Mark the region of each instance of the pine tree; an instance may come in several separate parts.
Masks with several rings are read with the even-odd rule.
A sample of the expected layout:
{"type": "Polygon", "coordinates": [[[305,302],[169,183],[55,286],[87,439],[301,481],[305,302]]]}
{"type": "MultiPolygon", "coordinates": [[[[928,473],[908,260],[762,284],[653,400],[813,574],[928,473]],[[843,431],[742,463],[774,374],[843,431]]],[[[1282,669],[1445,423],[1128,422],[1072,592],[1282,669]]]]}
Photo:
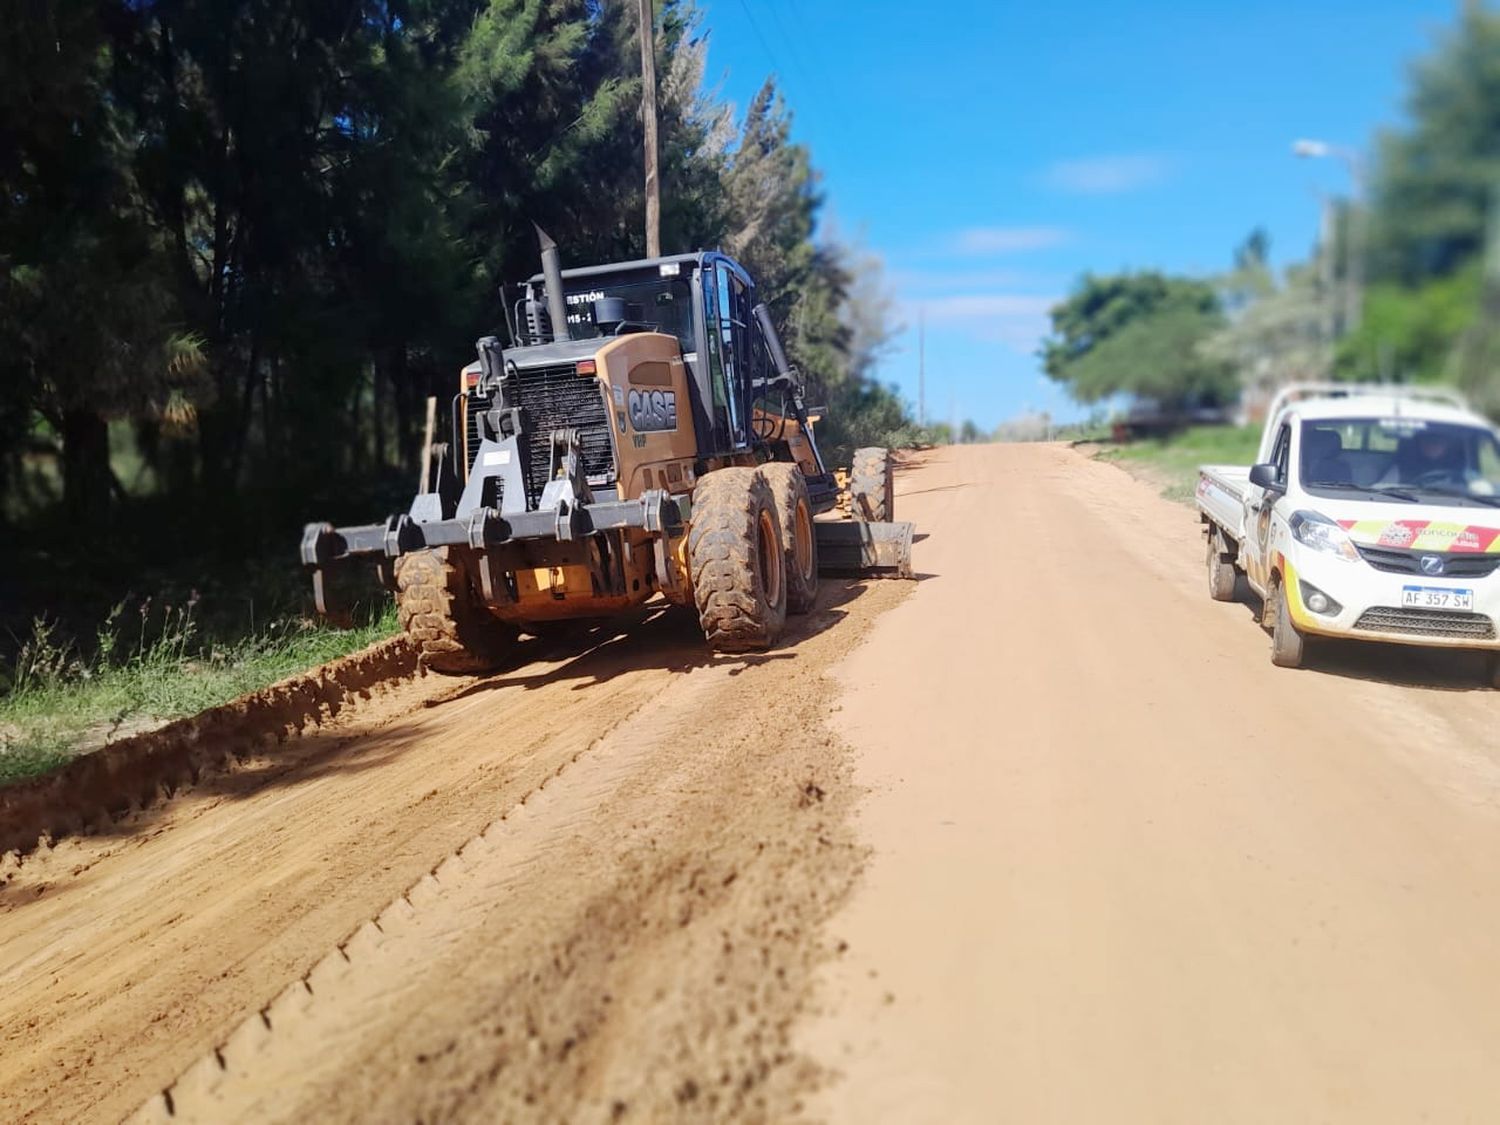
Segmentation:
{"type": "Polygon", "coordinates": [[[110,472],[107,421],[123,414],[165,409],[175,393],[193,380],[199,357],[195,339],[178,331],[153,232],[140,211],[129,140],[131,121],[108,95],[111,77],[109,33],[99,12],[88,5],[51,5],[45,19],[15,21],[0,39],[0,289],[0,419],[13,436],[25,428],[34,409],[61,441],[64,508],[80,532],[106,515],[118,486],[110,472]]]}
{"type": "MultiPolygon", "coordinates": [[[[99,516],[124,492],[109,472],[110,425],[128,420],[154,486],[173,497],[173,512],[223,521],[234,534],[212,537],[227,553],[259,544],[265,533],[246,513],[265,500],[267,518],[294,526],[314,504],[354,517],[389,466],[400,489],[408,488],[423,397],[449,394],[475,339],[500,325],[496,286],[535,272],[534,222],[559,238],[567,265],[626,259],[644,252],[637,5],[626,0],[173,0],[169,3],[70,0],[25,12],[0,37],[0,482],[25,436],[59,444],[67,506],[75,515],[99,516]],[[233,520],[222,498],[238,494],[233,520]]],[[[829,403],[847,394],[855,415],[884,418],[900,405],[867,377],[873,364],[860,340],[887,314],[858,281],[868,267],[831,240],[815,242],[821,198],[808,149],[792,140],[790,110],[769,81],[736,127],[732,108],[703,86],[706,37],[692,0],[657,0],[656,27],[664,248],[669,252],[724,246],[754,274],[795,359],[829,403]]]]}

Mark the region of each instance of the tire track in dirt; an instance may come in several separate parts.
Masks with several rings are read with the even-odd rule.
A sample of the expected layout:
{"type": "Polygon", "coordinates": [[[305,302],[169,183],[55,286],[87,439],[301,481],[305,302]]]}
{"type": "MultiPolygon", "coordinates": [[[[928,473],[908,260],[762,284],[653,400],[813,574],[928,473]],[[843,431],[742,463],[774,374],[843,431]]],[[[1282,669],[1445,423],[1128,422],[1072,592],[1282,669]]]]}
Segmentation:
{"type": "Polygon", "coordinates": [[[907,585],[826,584],[821,607],[772,655],[710,659],[689,614],[656,614],[574,658],[534,661],[487,681],[409,683],[359,709],[343,728],[290,741],[271,764],[253,760],[167,804],[129,817],[111,835],[68,840],[12,869],[0,905],[0,1118],[31,1121],[123,1116],[185,1075],[172,1102],[185,1115],[209,1079],[242,1066],[258,1076],[290,1064],[307,1078],[278,1090],[286,1102],[231,1102],[237,1116],[319,1115],[358,1119],[398,1104],[424,1116],[469,1112],[505,1117],[529,1103],[614,1114],[614,1105],[725,1106],[730,1072],[739,1108],[794,1102],[799,1084],[782,1029],[795,1009],[815,926],[852,877],[858,853],[834,828],[853,796],[840,784],[842,749],[819,730],[828,702],[819,675],[907,585]],[[663,1069],[640,1075],[633,1064],[642,1050],[663,1052],[663,1069]],[[692,1013],[720,1030],[684,1029],[692,1013]],[[296,1036],[298,1026],[320,1027],[315,1043],[296,1036]],[[827,887],[810,871],[835,872],[827,887]],[[647,981],[653,991],[624,1004],[647,981]]]}
{"type": "MultiPolygon", "coordinates": [[[[605,641],[573,658],[535,661],[487,681],[456,681],[430,676],[396,686],[330,730],[316,730],[277,747],[273,758],[255,758],[199,779],[189,792],[121,820],[110,835],[69,839],[11,869],[0,902],[0,1117],[68,1120],[87,1106],[117,1117],[168,1081],[203,1040],[222,1034],[243,1010],[262,1007],[286,980],[298,977],[328,947],[495,815],[492,801],[531,789],[622,714],[645,702],[671,672],[659,662],[631,672],[640,643],[607,633],[605,641]],[[147,1084],[130,1095],[121,1074],[147,1084]],[[575,696],[579,676],[600,680],[575,696]]],[[[681,641],[667,629],[669,653],[681,641]]]]}
{"type": "Polygon", "coordinates": [[[1197,515],[1114,468],[1053,445],[949,448],[933,459],[903,513],[936,532],[921,558],[942,580],[923,584],[840,670],[845,705],[834,725],[858,750],[855,776],[872,790],[859,819],[874,856],[847,910],[829,923],[852,951],[823,974],[825,1019],[808,1022],[798,1043],[847,1077],[819,1094],[812,1111],[830,1121],[1073,1122],[1489,1121],[1500,1119],[1500,977],[1494,972],[1500,916],[1500,758],[1493,733],[1497,702],[1476,655],[1351,642],[1317,646],[1305,670],[1275,669],[1250,605],[1209,599],[1197,515]],[[897,659],[913,674],[888,674],[897,659]]]}
{"type": "Polygon", "coordinates": [[[615,759],[606,770],[610,776],[639,762],[643,747],[637,739],[622,752],[609,745],[608,734],[564,762],[507,810],[333,947],[300,979],[286,986],[266,1007],[243,1020],[225,1040],[204,1054],[158,1096],[150,1099],[132,1116],[133,1121],[214,1121],[229,1115],[265,1118],[301,1101],[295,1089],[322,1071],[338,1074],[348,1059],[325,1062],[324,1044],[378,1019],[383,1009],[413,1001],[412,994],[421,990],[421,973],[429,963],[442,957],[525,870],[547,838],[546,818],[557,815],[549,788],[586,754],[607,754],[615,759]],[[319,1061],[309,1065],[310,1050],[319,1061]]]}
{"type": "Polygon", "coordinates": [[[132,814],[168,800],[208,772],[233,770],[236,764],[312,727],[327,727],[351,706],[418,674],[415,649],[403,637],[397,637],[162,727],[105,746],[44,777],[0,788],[0,881],[28,853],[66,836],[102,830],[132,814]]]}
{"type": "MultiPolygon", "coordinates": [[[[811,936],[848,888],[860,860],[845,819],[854,795],[846,780],[842,747],[819,729],[829,708],[821,673],[864,629],[846,620],[836,632],[799,643],[795,661],[758,657],[751,666],[702,667],[673,683],[652,712],[620,725],[470,841],[233,1033],[137,1115],[138,1121],[291,1120],[310,1115],[355,1121],[375,1109],[381,1117],[588,1120],[739,1116],[776,1121],[795,1111],[812,1070],[791,1054],[786,1031],[805,1000],[807,972],[823,953],[811,936]],[[780,705],[770,741],[762,715],[725,697],[763,702],[770,693],[780,705]],[[803,734],[791,745],[774,741],[782,722],[803,734]],[[571,876],[568,896],[547,896],[544,888],[571,876]],[[600,862],[599,836],[609,837],[614,862],[600,862]]],[[[906,587],[886,585],[863,597],[892,604],[906,587]]]]}

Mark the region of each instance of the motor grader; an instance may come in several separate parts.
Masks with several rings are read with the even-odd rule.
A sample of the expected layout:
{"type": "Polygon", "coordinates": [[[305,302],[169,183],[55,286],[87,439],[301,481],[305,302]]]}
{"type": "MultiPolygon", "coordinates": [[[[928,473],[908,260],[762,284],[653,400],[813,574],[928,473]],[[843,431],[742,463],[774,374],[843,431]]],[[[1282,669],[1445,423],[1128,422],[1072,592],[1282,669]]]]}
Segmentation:
{"type": "Polygon", "coordinates": [[[555,244],[542,234],[542,271],[524,283],[513,308],[506,309],[509,346],[490,335],[477,341],[477,359],[462,370],[445,440],[429,442],[421,490],[406,512],[368,526],[307,525],[301,543],[301,561],[311,572],[318,611],[331,611],[326,572],[356,558],[375,558],[384,584],[395,591],[401,625],[419,644],[423,664],[442,672],[475,672],[494,666],[521,633],[543,634],[557,623],[624,613],[656,596],[696,610],[708,646],[721,653],[763,649],[777,642],[787,615],[813,607],[820,571],[910,576],[911,524],[893,522],[891,460],[886,449],[859,449],[848,473],[831,474],[821,456],[799,382],[747,271],[723,253],[702,252],[563,271],[555,244]],[[818,519],[838,509],[847,519],[818,519]]]}

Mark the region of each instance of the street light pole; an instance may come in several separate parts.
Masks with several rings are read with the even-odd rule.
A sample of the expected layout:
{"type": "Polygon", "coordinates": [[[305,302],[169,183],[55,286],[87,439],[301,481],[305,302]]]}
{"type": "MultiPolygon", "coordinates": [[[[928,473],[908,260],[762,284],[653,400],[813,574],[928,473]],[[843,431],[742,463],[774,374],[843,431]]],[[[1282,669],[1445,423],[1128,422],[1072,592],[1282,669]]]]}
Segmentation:
{"type": "Polygon", "coordinates": [[[1344,245],[1344,333],[1348,334],[1358,328],[1362,314],[1362,295],[1364,280],[1364,224],[1361,207],[1365,195],[1364,166],[1360,154],[1352,149],[1320,140],[1303,138],[1296,140],[1291,147],[1294,155],[1304,158],[1336,158],[1345,165],[1351,180],[1351,198],[1345,218],[1344,245]]]}
{"type": "Polygon", "coordinates": [[[1336,224],[1334,200],[1327,195],[1320,193],[1320,249],[1318,265],[1319,281],[1324,297],[1321,319],[1324,339],[1328,350],[1329,369],[1326,375],[1331,375],[1338,337],[1338,314],[1335,302],[1334,247],[1336,224]]]}

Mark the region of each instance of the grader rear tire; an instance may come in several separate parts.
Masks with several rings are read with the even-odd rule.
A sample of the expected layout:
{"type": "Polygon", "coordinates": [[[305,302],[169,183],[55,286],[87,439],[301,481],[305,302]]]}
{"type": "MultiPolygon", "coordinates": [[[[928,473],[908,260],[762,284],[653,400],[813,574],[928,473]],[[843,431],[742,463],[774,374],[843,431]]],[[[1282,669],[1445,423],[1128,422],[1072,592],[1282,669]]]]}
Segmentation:
{"type": "Polygon", "coordinates": [[[811,611],[816,600],[818,584],[818,559],[812,512],[804,475],[795,463],[771,462],[761,466],[761,471],[771,488],[776,507],[784,549],[788,612],[802,614],[811,611]]]}
{"type": "Polygon", "coordinates": [[[404,632],[419,644],[421,664],[435,671],[450,674],[470,674],[491,670],[512,650],[517,631],[491,616],[475,594],[463,567],[449,559],[446,546],[401,556],[396,563],[398,617],[404,632]]]}
{"type": "Polygon", "coordinates": [[[693,494],[688,549],[693,590],[703,632],[711,648],[721,653],[763,650],[775,643],[784,628],[787,604],[785,557],[772,489],[760,469],[736,467],[717,470],[700,479],[693,494]]]}
{"type": "Polygon", "coordinates": [[[862,522],[883,522],[894,520],[894,480],[889,450],[881,447],[868,447],[855,450],[852,465],[849,489],[853,519],[862,522]]]}

